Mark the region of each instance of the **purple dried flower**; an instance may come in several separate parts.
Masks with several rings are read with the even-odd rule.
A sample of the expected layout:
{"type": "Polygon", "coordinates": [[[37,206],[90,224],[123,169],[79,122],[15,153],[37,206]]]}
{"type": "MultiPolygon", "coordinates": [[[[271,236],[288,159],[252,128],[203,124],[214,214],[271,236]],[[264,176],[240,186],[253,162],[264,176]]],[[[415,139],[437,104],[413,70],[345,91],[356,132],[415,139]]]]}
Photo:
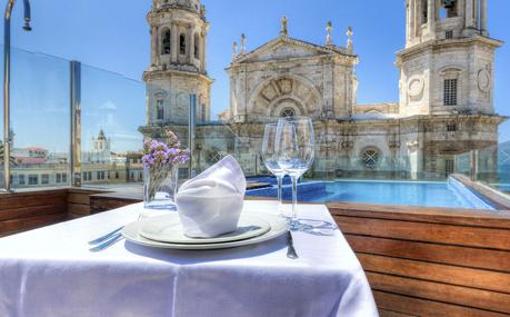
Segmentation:
{"type": "Polygon", "coordinates": [[[189,161],[190,157],[188,150],[183,150],[179,148],[180,144],[176,136],[171,131],[167,131],[167,136],[169,139],[170,145],[166,144],[166,143],[155,140],[146,139],[144,142],[144,155],[142,158],[143,165],[147,167],[156,167],[156,168],[165,164],[170,164],[175,165],[180,164],[184,164],[189,161]]]}

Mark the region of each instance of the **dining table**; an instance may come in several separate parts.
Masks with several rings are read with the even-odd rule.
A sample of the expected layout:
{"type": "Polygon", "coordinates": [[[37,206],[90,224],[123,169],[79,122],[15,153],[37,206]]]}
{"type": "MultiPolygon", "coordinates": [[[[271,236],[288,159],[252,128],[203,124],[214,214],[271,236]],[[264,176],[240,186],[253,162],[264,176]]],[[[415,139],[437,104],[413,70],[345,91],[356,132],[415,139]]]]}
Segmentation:
{"type": "MultiPolygon", "coordinates": [[[[80,316],[145,316],[284,316],[309,317],[328,316],[364,317],[379,316],[370,286],[358,259],[339,228],[325,234],[316,234],[312,231],[298,230],[292,232],[292,240],[298,257],[294,259],[287,256],[289,245],[288,237],[284,235],[256,244],[233,248],[213,250],[179,250],[147,247],[121,239],[101,252],[91,252],[87,242],[128,223],[136,221],[144,207],[139,203],[108,211],[5,237],[0,239],[0,316],[35,316],[39,317],[80,316]]],[[[299,218],[335,223],[326,206],[321,204],[299,205],[299,218]]],[[[261,212],[278,214],[278,206],[274,201],[246,200],[242,212],[254,215],[261,212]]]]}

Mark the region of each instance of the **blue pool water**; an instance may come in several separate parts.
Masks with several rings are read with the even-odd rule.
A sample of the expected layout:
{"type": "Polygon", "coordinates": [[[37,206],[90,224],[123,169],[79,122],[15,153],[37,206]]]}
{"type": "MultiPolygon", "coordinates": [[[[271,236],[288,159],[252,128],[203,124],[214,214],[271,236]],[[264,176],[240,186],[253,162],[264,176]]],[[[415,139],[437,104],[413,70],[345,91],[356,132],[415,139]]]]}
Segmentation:
{"type": "MultiPolygon", "coordinates": [[[[391,205],[406,205],[430,207],[472,208],[481,209],[495,209],[453,178],[447,182],[367,181],[346,180],[334,181],[320,181],[306,182],[299,185],[298,191],[299,201],[322,203],[338,201],[391,205]]],[[[276,197],[276,189],[274,185],[273,187],[251,190],[246,194],[251,196],[276,197]]],[[[284,186],[284,199],[291,200],[291,190],[290,186],[284,186]]]]}

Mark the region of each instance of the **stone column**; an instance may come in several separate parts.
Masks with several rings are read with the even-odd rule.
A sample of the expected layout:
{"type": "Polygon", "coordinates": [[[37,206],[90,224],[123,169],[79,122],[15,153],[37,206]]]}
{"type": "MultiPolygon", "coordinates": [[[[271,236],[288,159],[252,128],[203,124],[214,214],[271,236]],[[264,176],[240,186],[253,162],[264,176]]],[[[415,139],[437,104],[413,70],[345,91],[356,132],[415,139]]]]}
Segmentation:
{"type": "Polygon", "coordinates": [[[151,39],[152,43],[151,48],[152,54],[152,64],[157,66],[158,64],[159,66],[159,57],[160,53],[159,48],[159,44],[158,27],[156,26],[152,26],[151,31],[151,39]]]}
{"type": "Polygon", "coordinates": [[[466,0],[465,17],[465,27],[466,29],[470,29],[473,28],[474,24],[473,23],[474,10],[473,5],[474,0],[466,0]]]}
{"type": "Polygon", "coordinates": [[[209,24],[205,24],[203,27],[202,33],[200,38],[202,42],[200,43],[201,49],[200,61],[200,65],[202,65],[202,70],[205,74],[207,71],[207,34],[209,31],[209,24]]]}
{"type": "Polygon", "coordinates": [[[413,37],[418,38],[420,35],[419,30],[421,29],[420,20],[419,21],[420,15],[420,6],[418,2],[416,1],[414,1],[413,14],[413,27],[414,25],[413,33],[413,37]]]}
{"type": "Polygon", "coordinates": [[[179,49],[180,51],[179,31],[180,32],[178,27],[175,23],[171,25],[171,63],[177,63],[178,59],[179,49]]]}
{"type": "Polygon", "coordinates": [[[434,39],[435,37],[436,16],[435,12],[436,10],[435,0],[428,0],[427,15],[427,30],[429,34],[428,39],[434,39]]]}
{"type": "Polygon", "coordinates": [[[482,35],[487,36],[488,34],[488,11],[487,0],[481,0],[481,11],[480,15],[481,23],[481,29],[482,35]]]}
{"type": "Polygon", "coordinates": [[[474,20],[473,25],[474,23],[474,28],[478,30],[480,29],[480,0],[474,0],[473,8],[474,16],[474,20]]]}
{"type": "Polygon", "coordinates": [[[207,49],[206,51],[207,39],[207,33],[205,32],[203,32],[200,37],[201,42],[200,45],[200,62],[202,71],[205,73],[207,69],[206,60],[206,55],[207,49]]]}
{"type": "Polygon", "coordinates": [[[187,45],[186,50],[187,62],[188,64],[192,64],[193,58],[193,45],[194,39],[192,26],[190,25],[187,30],[187,39],[186,41],[187,45]]]}
{"type": "Polygon", "coordinates": [[[409,1],[406,1],[406,43],[408,43],[410,39],[411,32],[410,28],[411,22],[411,12],[410,8],[411,8],[409,1]]]}

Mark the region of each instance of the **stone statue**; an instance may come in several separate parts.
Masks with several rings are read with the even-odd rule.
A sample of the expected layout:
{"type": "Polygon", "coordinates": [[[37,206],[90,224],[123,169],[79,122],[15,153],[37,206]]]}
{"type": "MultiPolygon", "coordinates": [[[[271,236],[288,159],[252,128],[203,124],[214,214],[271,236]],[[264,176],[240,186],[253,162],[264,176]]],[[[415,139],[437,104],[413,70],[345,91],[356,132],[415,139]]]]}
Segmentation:
{"type": "Polygon", "coordinates": [[[333,40],[332,36],[333,26],[331,21],[328,21],[327,24],[326,29],[327,33],[326,38],[326,45],[329,46],[333,45],[333,40]]]}
{"type": "Polygon", "coordinates": [[[235,41],[234,40],[232,47],[232,57],[234,60],[237,56],[239,52],[238,51],[238,43],[235,41]]]}
{"type": "Polygon", "coordinates": [[[246,53],[247,49],[246,48],[247,39],[245,34],[243,33],[241,34],[240,49],[240,54],[242,54],[246,53]]]}
{"type": "Polygon", "coordinates": [[[288,35],[288,18],[285,16],[284,15],[281,19],[281,27],[280,36],[285,37],[289,36],[288,35]]]}
{"type": "Polygon", "coordinates": [[[352,50],[353,48],[353,40],[352,42],[353,31],[351,26],[349,26],[346,33],[347,37],[347,49],[352,50]]]}

